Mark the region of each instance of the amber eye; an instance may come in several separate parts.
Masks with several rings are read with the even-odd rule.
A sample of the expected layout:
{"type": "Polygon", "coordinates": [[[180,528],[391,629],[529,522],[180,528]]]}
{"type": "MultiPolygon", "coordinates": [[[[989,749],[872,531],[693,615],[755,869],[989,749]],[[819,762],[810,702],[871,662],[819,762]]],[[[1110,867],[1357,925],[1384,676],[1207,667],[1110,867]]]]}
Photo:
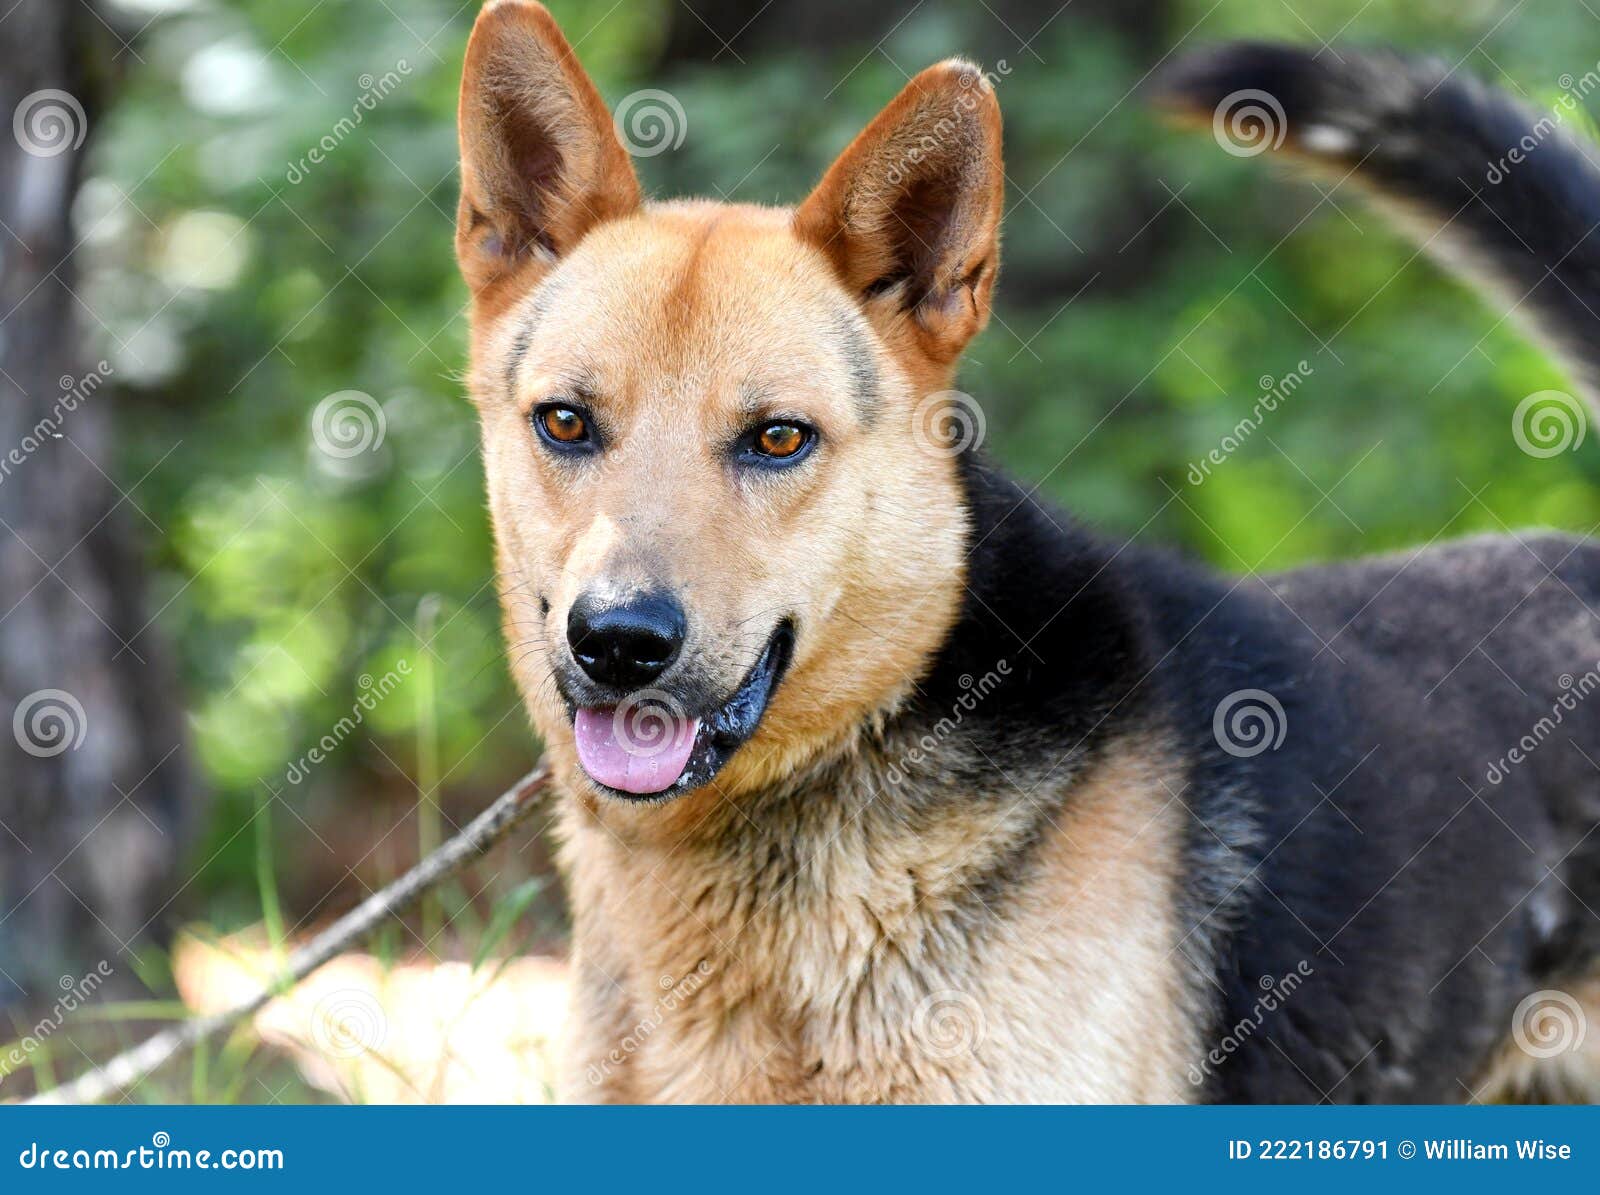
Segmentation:
{"type": "Polygon", "coordinates": [[[570,446],[586,443],[591,439],[590,427],[584,416],[571,407],[558,404],[547,404],[537,409],[532,416],[536,427],[547,440],[557,445],[570,446]]]}
{"type": "Polygon", "coordinates": [[[808,432],[797,424],[775,423],[761,428],[753,444],[760,454],[771,458],[782,459],[791,458],[807,444],[808,432]]]}

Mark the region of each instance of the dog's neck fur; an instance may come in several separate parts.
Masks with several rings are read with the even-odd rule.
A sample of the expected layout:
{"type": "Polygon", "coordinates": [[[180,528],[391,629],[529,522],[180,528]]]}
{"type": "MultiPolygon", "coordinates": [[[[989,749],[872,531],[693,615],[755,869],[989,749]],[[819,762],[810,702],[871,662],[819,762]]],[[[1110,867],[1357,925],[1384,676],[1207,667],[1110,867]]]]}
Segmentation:
{"type": "MultiPolygon", "coordinates": [[[[942,1057],[877,1035],[910,1032],[917,1008],[943,991],[972,1015],[994,1017],[1004,1002],[997,996],[973,1013],[975,952],[1038,921],[1079,972],[1104,964],[1076,957],[1117,917],[1108,908],[1084,908],[1091,923],[1059,937],[1061,911],[1028,884],[1043,860],[1072,853],[1073,872],[1133,910],[1164,873],[1150,863],[1180,849],[1181,832],[1159,794],[1164,752],[1127,687],[1141,671],[1142,649],[1103,549],[1086,540],[1063,552],[1067,532],[1011,483],[970,458],[960,463],[971,516],[971,551],[983,580],[908,701],[860,724],[829,757],[777,789],[705,801],[674,837],[618,835],[590,806],[568,802],[569,855],[579,969],[577,1015],[589,1021],[567,1092],[578,1099],[918,1099],[999,1097],[969,1056],[942,1057]],[[1068,574],[1040,583],[1042,561],[1068,574]],[[761,1061],[758,1082],[733,1072],[761,1061]],[[1085,838],[1113,849],[1081,854],[1085,838]]],[[[1105,948],[1149,963],[1120,982],[1188,984],[1152,924],[1105,948]]],[[[1170,1033],[1150,1026],[1148,1040],[1169,1064],[1181,1050],[1170,1033]]],[[[1177,1098],[1171,1089],[1123,1077],[1150,1098],[1177,1098]]],[[[1080,1041],[1101,1071],[1123,1075],[1127,1065],[1100,1057],[1080,1041]]],[[[1019,964],[1002,951],[992,969],[1019,964]]],[[[990,1050],[1015,1044],[1001,1033],[990,1050]]],[[[1056,1093],[1093,1094],[1081,1084],[1056,1093]]]]}

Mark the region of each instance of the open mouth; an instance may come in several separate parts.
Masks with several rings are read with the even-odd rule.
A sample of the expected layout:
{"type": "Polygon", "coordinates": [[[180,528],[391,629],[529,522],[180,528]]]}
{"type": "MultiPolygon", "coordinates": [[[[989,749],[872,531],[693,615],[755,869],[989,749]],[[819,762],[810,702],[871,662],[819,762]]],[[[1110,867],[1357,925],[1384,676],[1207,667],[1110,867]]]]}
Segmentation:
{"type": "Polygon", "coordinates": [[[710,781],[757,728],[790,661],[795,637],[791,622],[779,623],[759,658],[731,697],[718,708],[699,716],[688,713],[666,693],[646,689],[613,706],[577,707],[574,712],[574,731],[579,760],[585,772],[598,787],[625,798],[667,798],[701,787],[710,781]]]}

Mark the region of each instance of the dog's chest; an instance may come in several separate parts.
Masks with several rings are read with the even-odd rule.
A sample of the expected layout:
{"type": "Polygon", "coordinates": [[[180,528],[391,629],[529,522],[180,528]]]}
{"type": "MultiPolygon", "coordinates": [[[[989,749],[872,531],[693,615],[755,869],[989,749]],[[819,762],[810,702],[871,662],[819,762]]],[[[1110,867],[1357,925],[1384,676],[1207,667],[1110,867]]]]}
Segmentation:
{"type": "Polygon", "coordinates": [[[1196,1001],[1176,943],[1177,827],[1139,774],[1114,768],[1074,797],[1015,874],[1005,874],[1026,812],[930,822],[914,834],[870,815],[831,827],[831,839],[786,843],[775,837],[748,854],[713,865],[691,853],[629,862],[630,876],[574,873],[581,969],[569,1098],[711,1102],[1180,1101],[1194,1097],[1185,1077],[1198,1040],[1196,1001]]]}

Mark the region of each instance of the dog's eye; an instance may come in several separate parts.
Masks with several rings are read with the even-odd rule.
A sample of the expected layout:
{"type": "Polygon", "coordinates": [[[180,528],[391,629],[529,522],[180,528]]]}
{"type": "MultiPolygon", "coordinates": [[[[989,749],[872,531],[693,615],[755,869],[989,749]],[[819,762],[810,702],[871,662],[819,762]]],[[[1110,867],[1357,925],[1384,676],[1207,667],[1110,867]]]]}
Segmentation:
{"type": "Polygon", "coordinates": [[[577,410],[572,407],[558,403],[546,403],[535,409],[531,418],[541,436],[556,446],[572,447],[591,443],[593,438],[587,419],[577,410]]]}
{"type": "Polygon", "coordinates": [[[756,441],[757,449],[765,455],[777,458],[787,458],[798,452],[805,442],[805,433],[798,425],[781,423],[767,426],[760,431],[756,441]]]}
{"type": "Polygon", "coordinates": [[[816,437],[813,430],[801,424],[788,422],[774,422],[760,425],[747,434],[745,442],[747,456],[759,463],[772,464],[788,464],[803,457],[816,437]]]}
{"type": "Polygon", "coordinates": [[[552,438],[563,443],[573,443],[582,441],[588,434],[587,424],[579,414],[569,408],[555,407],[546,410],[541,417],[543,427],[552,438]]]}

